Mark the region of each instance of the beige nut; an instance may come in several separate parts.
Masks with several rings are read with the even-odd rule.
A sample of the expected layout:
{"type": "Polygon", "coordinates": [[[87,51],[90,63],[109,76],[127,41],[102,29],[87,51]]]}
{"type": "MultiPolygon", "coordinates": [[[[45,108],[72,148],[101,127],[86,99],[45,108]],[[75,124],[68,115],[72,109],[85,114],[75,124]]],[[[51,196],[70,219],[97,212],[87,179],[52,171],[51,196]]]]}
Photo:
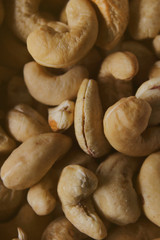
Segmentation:
{"type": "Polygon", "coordinates": [[[116,45],[120,40],[124,33],[128,24],[129,16],[129,5],[127,0],[120,0],[116,1],[112,0],[92,0],[92,1],[98,9],[97,13],[99,24],[99,32],[97,40],[97,45],[102,48],[108,50],[109,50],[116,46],[116,45]]]}
{"type": "Polygon", "coordinates": [[[144,213],[149,220],[160,227],[160,210],[159,206],[160,196],[159,184],[160,178],[159,170],[160,164],[160,152],[156,152],[148,156],[145,160],[140,170],[140,172],[138,178],[138,188],[140,193],[142,197],[142,205],[144,213]]]}
{"type": "Polygon", "coordinates": [[[106,229],[103,223],[96,213],[90,198],[88,197],[94,192],[97,187],[98,181],[96,175],[89,170],[85,168],[78,165],[69,165],[63,169],[59,180],[57,189],[59,197],[62,203],[62,208],[66,217],[80,232],[84,233],[90,237],[99,240],[104,238],[107,234],[106,229]]]}
{"type": "Polygon", "coordinates": [[[156,54],[159,59],[160,57],[160,35],[158,35],[154,38],[153,43],[153,47],[156,54]]]}
{"type": "Polygon", "coordinates": [[[156,61],[152,67],[151,68],[149,74],[149,79],[160,77],[160,61],[156,61]]]}
{"type": "Polygon", "coordinates": [[[149,80],[144,82],[138,89],[135,95],[138,98],[140,98],[148,102],[150,105],[152,109],[152,111],[149,120],[149,125],[158,125],[160,122],[160,76],[157,78],[153,78],[149,80]]]}
{"type": "Polygon", "coordinates": [[[12,138],[10,138],[2,128],[0,125],[0,151],[1,155],[3,153],[9,153],[15,149],[17,144],[16,143],[12,138]]]}
{"type": "Polygon", "coordinates": [[[140,164],[139,160],[132,157],[128,157],[119,153],[115,153],[107,158],[99,166],[97,170],[97,175],[99,182],[98,188],[96,190],[93,195],[94,200],[98,208],[103,216],[110,221],[116,224],[121,225],[126,225],[130,223],[133,223],[137,221],[141,213],[138,196],[133,186],[132,180],[133,176],[138,168],[140,164]]]}
{"type": "Polygon", "coordinates": [[[28,105],[24,104],[21,104],[17,105],[12,109],[8,112],[7,117],[7,126],[10,133],[17,141],[23,142],[29,138],[33,136],[38,135],[42,133],[46,133],[51,131],[51,130],[46,120],[35,110],[28,105]]]}
{"type": "Polygon", "coordinates": [[[160,148],[160,127],[148,127],[148,124],[151,113],[151,108],[149,104],[145,100],[141,99],[137,99],[136,97],[132,96],[128,98],[123,98],[116,103],[107,110],[105,114],[103,122],[104,124],[104,132],[106,137],[110,143],[116,150],[129,156],[145,156],[150,154],[160,148]]]}
{"type": "Polygon", "coordinates": [[[27,46],[28,50],[37,63],[42,65],[50,67],[61,68],[67,67],[77,63],[81,59],[86,55],[93,46],[96,40],[98,32],[98,23],[97,19],[96,14],[91,4],[88,0],[70,0],[67,4],[66,9],[69,31],[64,33],[60,33],[56,32],[53,28],[45,26],[37,29],[30,34],[27,39],[27,46]]]}
{"type": "Polygon", "coordinates": [[[131,0],[130,5],[130,19],[129,28],[131,36],[135,39],[139,40],[149,38],[153,38],[159,33],[160,29],[160,20],[159,16],[160,8],[160,2],[155,0],[131,0]]]}
{"type": "Polygon", "coordinates": [[[14,240],[27,240],[28,239],[27,236],[21,228],[17,228],[18,232],[18,238],[11,239],[14,240]]]}
{"type": "Polygon", "coordinates": [[[65,100],[67,101],[64,101],[58,106],[54,108],[49,108],[48,111],[48,122],[50,126],[54,133],[55,132],[61,132],[68,129],[73,123],[74,119],[74,107],[75,105],[73,101],[65,100]]]}
{"type": "Polygon", "coordinates": [[[44,68],[35,62],[29,62],[31,63],[27,63],[24,67],[24,79],[27,87],[31,95],[38,101],[47,105],[52,105],[50,106],[58,105],[62,102],[66,100],[71,100],[75,98],[76,98],[78,90],[84,78],[88,77],[88,72],[86,68],[80,66],[76,66],[72,68],[65,73],[61,75],[53,75],[45,70],[45,68],[44,68]]]}
{"type": "Polygon", "coordinates": [[[86,239],[86,235],[83,234],[76,229],[65,217],[61,217],[56,219],[49,224],[45,230],[42,236],[42,240],[76,240],[81,240],[86,239]]]}
{"type": "Polygon", "coordinates": [[[106,154],[110,151],[110,146],[108,142],[105,138],[103,131],[103,116],[101,103],[98,89],[98,85],[96,81],[91,79],[84,79],[82,83],[78,92],[78,94],[75,106],[75,116],[74,120],[75,132],[77,140],[82,150],[93,157],[97,158],[102,156],[106,154]]]}
{"type": "Polygon", "coordinates": [[[4,184],[7,188],[13,189],[20,190],[31,187],[41,179],[45,175],[55,162],[57,160],[61,157],[68,151],[71,146],[71,139],[68,137],[59,133],[46,133],[35,136],[28,139],[23,143],[16,149],[11,154],[4,163],[1,169],[1,177],[4,184]]]}

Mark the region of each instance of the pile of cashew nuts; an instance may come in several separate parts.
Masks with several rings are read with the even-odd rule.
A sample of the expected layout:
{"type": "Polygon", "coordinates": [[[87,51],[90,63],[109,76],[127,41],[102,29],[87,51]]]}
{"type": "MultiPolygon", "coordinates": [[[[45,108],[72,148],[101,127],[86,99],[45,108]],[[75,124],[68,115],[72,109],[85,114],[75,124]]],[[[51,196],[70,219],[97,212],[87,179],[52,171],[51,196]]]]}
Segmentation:
{"type": "Polygon", "coordinates": [[[0,157],[0,239],[8,240],[160,240],[160,0],[0,0],[0,157]]]}

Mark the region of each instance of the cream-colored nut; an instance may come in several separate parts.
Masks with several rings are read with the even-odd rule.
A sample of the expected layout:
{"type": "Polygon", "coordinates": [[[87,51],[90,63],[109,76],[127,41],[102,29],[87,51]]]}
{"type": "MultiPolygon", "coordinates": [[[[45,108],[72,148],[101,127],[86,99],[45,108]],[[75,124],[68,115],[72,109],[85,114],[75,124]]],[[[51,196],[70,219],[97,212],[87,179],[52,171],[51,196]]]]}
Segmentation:
{"type": "Polygon", "coordinates": [[[160,77],[160,61],[156,61],[152,67],[151,68],[149,74],[149,79],[160,77]]]}
{"type": "Polygon", "coordinates": [[[116,1],[112,0],[92,0],[92,1],[96,6],[96,8],[98,8],[97,14],[99,23],[99,32],[97,40],[97,45],[102,48],[109,50],[116,46],[116,45],[120,40],[128,24],[129,16],[129,5],[127,0],[120,0],[116,1]]]}
{"type": "Polygon", "coordinates": [[[156,54],[159,59],[160,57],[160,35],[158,35],[154,38],[153,43],[153,47],[156,54]]]}
{"type": "Polygon", "coordinates": [[[2,24],[4,17],[4,9],[2,0],[0,0],[0,24],[2,24]]]}
{"type": "Polygon", "coordinates": [[[84,78],[88,77],[88,73],[87,69],[81,66],[76,66],[67,71],[66,73],[58,76],[59,75],[53,75],[50,73],[46,71],[47,70],[35,62],[29,62],[31,63],[27,63],[24,67],[24,79],[28,89],[31,95],[38,101],[47,105],[52,105],[50,106],[58,105],[62,102],[66,100],[71,100],[75,98],[76,98],[78,90],[84,78]]]}
{"type": "Polygon", "coordinates": [[[48,111],[48,121],[50,126],[54,133],[55,132],[61,132],[68,129],[73,123],[74,119],[74,107],[75,105],[73,101],[72,101],[67,100],[63,102],[58,106],[54,108],[49,108],[48,111]]]}
{"type": "Polygon", "coordinates": [[[106,154],[110,151],[110,146],[108,142],[105,138],[103,131],[103,116],[101,103],[98,89],[98,85],[96,81],[94,80],[84,79],[80,87],[77,98],[75,106],[75,116],[74,120],[75,132],[77,140],[79,144],[83,151],[92,156],[97,158],[102,156],[106,154]]]}
{"type": "Polygon", "coordinates": [[[66,25],[67,23],[67,16],[66,11],[66,7],[65,5],[61,11],[60,16],[61,17],[59,17],[61,22],[65,23],[66,25]]]}
{"type": "Polygon", "coordinates": [[[90,196],[96,189],[98,184],[98,180],[95,174],[89,170],[79,165],[70,165],[65,167],[62,171],[58,184],[58,188],[57,189],[59,197],[62,203],[62,208],[67,219],[81,232],[95,239],[99,240],[104,238],[107,234],[106,229],[103,223],[95,211],[93,205],[91,201],[90,196]]]}
{"type": "Polygon", "coordinates": [[[138,188],[140,193],[142,197],[142,205],[144,213],[149,220],[160,227],[160,210],[159,206],[160,196],[159,184],[160,178],[159,170],[160,164],[160,152],[157,152],[152,154],[147,157],[142,165],[138,178],[138,188]]]}
{"type": "Polygon", "coordinates": [[[160,148],[160,127],[147,127],[151,113],[151,108],[149,104],[145,100],[141,99],[137,99],[136,97],[132,96],[130,97],[121,99],[107,110],[104,117],[104,132],[106,137],[110,143],[116,150],[129,156],[145,156],[150,154],[160,148]]]}
{"type": "Polygon", "coordinates": [[[27,140],[29,138],[33,136],[38,135],[42,133],[46,133],[51,131],[51,130],[46,120],[35,110],[28,105],[24,104],[20,104],[18,105],[17,105],[12,109],[8,112],[7,117],[7,126],[10,133],[17,141],[23,142],[27,140]]]}
{"type": "Polygon", "coordinates": [[[149,125],[158,125],[160,122],[160,76],[157,78],[153,78],[147,81],[146,81],[140,86],[135,95],[138,98],[140,98],[148,102],[150,105],[152,109],[152,111],[149,120],[149,125]]]}
{"type": "Polygon", "coordinates": [[[28,239],[27,236],[21,228],[17,228],[18,232],[18,238],[11,239],[14,240],[27,240],[28,239]]]}
{"type": "Polygon", "coordinates": [[[153,38],[159,33],[160,29],[160,20],[159,16],[160,10],[160,2],[155,0],[132,0],[130,3],[130,19],[129,28],[131,36],[135,39],[139,40],[149,38],[153,38]]]}
{"type": "Polygon", "coordinates": [[[1,177],[4,184],[7,188],[19,190],[23,189],[28,188],[39,182],[41,178],[45,175],[55,162],[57,160],[65,154],[70,148],[72,143],[70,138],[66,136],[59,133],[46,133],[35,136],[28,139],[23,143],[16,149],[11,154],[4,163],[1,169],[1,177]]]}
{"type": "Polygon", "coordinates": [[[115,153],[107,158],[99,166],[97,170],[97,175],[99,182],[98,188],[96,190],[93,195],[94,200],[99,210],[104,217],[110,221],[116,224],[121,225],[126,225],[130,223],[133,223],[137,221],[141,213],[138,197],[136,192],[133,186],[132,180],[133,176],[140,165],[140,161],[132,157],[128,157],[119,153],[115,153]]]}
{"type": "Polygon", "coordinates": [[[51,170],[36,184],[29,189],[27,196],[27,200],[30,205],[32,208],[36,213],[36,214],[41,216],[46,215],[52,212],[54,209],[56,205],[56,201],[54,193],[56,188],[56,182],[54,178],[54,172],[51,170]]]}
{"type": "Polygon", "coordinates": [[[51,222],[47,227],[44,232],[42,236],[42,240],[81,240],[86,239],[86,235],[83,234],[76,229],[65,217],[61,217],[51,222]]]}
{"type": "Polygon", "coordinates": [[[28,50],[37,63],[42,65],[50,67],[60,68],[64,68],[75,64],[86,55],[95,43],[97,37],[98,31],[98,23],[97,19],[96,14],[91,4],[88,0],[70,0],[67,4],[66,9],[69,31],[64,33],[60,33],[56,32],[53,28],[45,26],[37,29],[30,34],[27,39],[27,44],[28,50]]]}
{"type": "Polygon", "coordinates": [[[0,178],[0,222],[2,222],[10,219],[16,212],[19,208],[21,204],[24,197],[24,192],[22,191],[18,191],[7,189],[3,184],[2,180],[0,178]]]}
{"type": "Polygon", "coordinates": [[[0,125],[0,153],[8,153],[15,149],[16,147],[16,143],[13,139],[8,136],[2,128],[0,125]]]}

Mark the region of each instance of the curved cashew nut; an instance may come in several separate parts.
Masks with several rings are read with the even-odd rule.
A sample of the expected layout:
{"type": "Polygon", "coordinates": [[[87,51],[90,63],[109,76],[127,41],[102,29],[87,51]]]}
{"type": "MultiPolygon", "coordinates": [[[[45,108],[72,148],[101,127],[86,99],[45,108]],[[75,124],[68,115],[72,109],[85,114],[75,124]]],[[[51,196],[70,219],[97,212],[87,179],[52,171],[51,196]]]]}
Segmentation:
{"type": "Polygon", "coordinates": [[[160,152],[156,152],[148,156],[142,165],[138,178],[138,188],[143,200],[142,201],[142,205],[144,213],[148,219],[158,226],[160,226],[160,211],[159,207],[160,195],[159,185],[160,177],[159,171],[160,165],[160,152]]]}
{"type": "Polygon", "coordinates": [[[31,63],[27,63],[24,67],[24,79],[28,89],[31,95],[38,101],[47,105],[52,105],[50,106],[58,105],[62,102],[66,100],[71,100],[75,98],[76,98],[78,90],[84,78],[88,77],[88,72],[86,68],[80,66],[76,66],[72,68],[67,72],[64,74],[59,76],[55,76],[48,72],[41,66],[35,62],[29,62],[31,63]]]}
{"type": "Polygon", "coordinates": [[[149,79],[160,77],[160,61],[156,61],[152,67],[151,67],[149,75],[149,79]]]}
{"type": "Polygon", "coordinates": [[[95,211],[91,201],[90,201],[89,197],[97,187],[98,181],[96,175],[89,170],[85,168],[78,165],[69,165],[63,169],[58,183],[58,189],[57,187],[58,194],[62,203],[62,207],[65,215],[70,222],[81,232],[97,240],[102,239],[107,235],[105,227],[103,223],[98,216],[95,211]]]}
{"type": "Polygon", "coordinates": [[[75,106],[75,119],[74,117],[75,125],[74,123],[76,137],[79,144],[83,151],[95,158],[102,156],[106,154],[110,151],[110,146],[108,142],[105,138],[103,131],[103,116],[101,103],[99,94],[98,89],[98,85],[96,81],[91,79],[84,79],[79,89],[79,90],[75,106]]]}
{"type": "Polygon", "coordinates": [[[15,239],[15,238],[12,240],[27,240],[28,239],[27,236],[21,228],[17,228],[18,232],[18,238],[15,239]]]}
{"type": "Polygon", "coordinates": [[[7,159],[2,166],[1,171],[1,177],[3,182],[6,187],[11,189],[20,190],[31,187],[36,183],[40,181],[41,178],[45,175],[55,162],[58,159],[64,155],[68,151],[71,146],[71,139],[68,137],[59,133],[46,133],[35,136],[28,139],[23,143],[16,149],[11,154],[7,159]]]}
{"type": "Polygon", "coordinates": [[[8,136],[2,128],[0,125],[0,153],[9,153],[15,149],[16,147],[16,143],[13,139],[8,136]]]}
{"type": "Polygon", "coordinates": [[[2,0],[0,0],[0,26],[2,24],[4,17],[4,9],[2,0]]]}
{"type": "Polygon", "coordinates": [[[108,109],[105,114],[104,119],[104,132],[106,137],[110,143],[116,150],[129,156],[145,156],[150,154],[160,148],[160,127],[151,127],[147,128],[149,119],[151,114],[151,108],[149,104],[145,100],[139,99],[133,96],[122,99],[108,109]]]}
{"type": "Polygon", "coordinates": [[[98,24],[96,14],[92,6],[88,0],[70,0],[66,6],[66,10],[69,28],[69,31],[62,33],[57,33],[54,29],[50,27],[44,26],[34,31],[28,36],[27,40],[27,44],[28,50],[32,56],[35,60],[37,62],[42,65],[50,67],[61,68],[67,67],[77,63],[81,59],[82,59],[93,46],[96,40],[98,32],[98,24]]]}
{"type": "Polygon", "coordinates": [[[136,171],[140,164],[136,159],[132,157],[128,157],[119,153],[115,153],[107,158],[107,159],[100,164],[97,170],[97,176],[99,181],[99,185],[93,195],[96,205],[100,211],[103,215],[105,217],[110,221],[116,224],[121,225],[125,225],[136,222],[139,217],[141,213],[138,197],[136,192],[133,186],[132,179],[136,171]]]}

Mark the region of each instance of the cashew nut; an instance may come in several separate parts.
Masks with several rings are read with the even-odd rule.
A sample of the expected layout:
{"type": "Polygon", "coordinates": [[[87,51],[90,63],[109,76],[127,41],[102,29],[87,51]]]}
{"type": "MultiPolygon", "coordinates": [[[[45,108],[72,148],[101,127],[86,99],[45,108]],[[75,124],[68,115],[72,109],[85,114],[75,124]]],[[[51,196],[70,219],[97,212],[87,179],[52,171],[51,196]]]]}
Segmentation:
{"type": "Polygon", "coordinates": [[[154,38],[153,43],[153,47],[156,54],[159,59],[160,57],[160,35],[158,35],[154,38]]]}
{"type": "Polygon", "coordinates": [[[149,75],[149,79],[160,77],[160,61],[156,61],[152,67],[151,67],[149,75]]]}
{"type": "Polygon", "coordinates": [[[21,228],[17,228],[18,232],[18,238],[15,239],[15,238],[12,240],[27,240],[27,236],[21,228]]]}
{"type": "Polygon", "coordinates": [[[30,33],[27,39],[27,46],[28,50],[37,63],[42,65],[50,67],[61,68],[67,67],[77,63],[81,59],[86,55],[93,46],[96,40],[98,32],[98,24],[96,14],[91,4],[88,0],[70,0],[66,7],[66,11],[69,28],[69,32],[61,33],[56,32],[53,28],[47,26],[43,26],[30,33]]]}
{"type": "Polygon", "coordinates": [[[9,153],[15,149],[16,147],[16,143],[13,139],[8,136],[2,128],[0,125],[0,153],[9,153]]]}
{"type": "Polygon", "coordinates": [[[96,175],[89,170],[85,168],[78,165],[70,165],[65,167],[62,171],[58,184],[58,188],[57,189],[59,197],[62,203],[62,208],[67,219],[81,232],[97,240],[102,239],[107,235],[106,229],[103,223],[96,213],[94,209],[93,205],[89,196],[94,192],[97,187],[98,181],[96,175]]]}
{"type": "Polygon", "coordinates": [[[8,188],[19,190],[31,187],[41,179],[45,175],[55,162],[58,159],[64,155],[68,151],[71,146],[71,139],[68,137],[59,133],[46,133],[35,136],[28,139],[23,143],[16,149],[11,154],[4,163],[1,169],[1,177],[5,186],[8,188]]]}
{"type": "Polygon", "coordinates": [[[86,68],[80,66],[76,66],[67,71],[64,75],[55,76],[50,73],[46,71],[46,69],[35,62],[29,62],[31,63],[27,63],[24,67],[24,79],[28,89],[31,95],[38,101],[47,105],[52,105],[50,106],[58,105],[62,102],[66,100],[71,100],[75,98],[76,98],[78,90],[84,78],[88,77],[88,72],[86,68]]]}

